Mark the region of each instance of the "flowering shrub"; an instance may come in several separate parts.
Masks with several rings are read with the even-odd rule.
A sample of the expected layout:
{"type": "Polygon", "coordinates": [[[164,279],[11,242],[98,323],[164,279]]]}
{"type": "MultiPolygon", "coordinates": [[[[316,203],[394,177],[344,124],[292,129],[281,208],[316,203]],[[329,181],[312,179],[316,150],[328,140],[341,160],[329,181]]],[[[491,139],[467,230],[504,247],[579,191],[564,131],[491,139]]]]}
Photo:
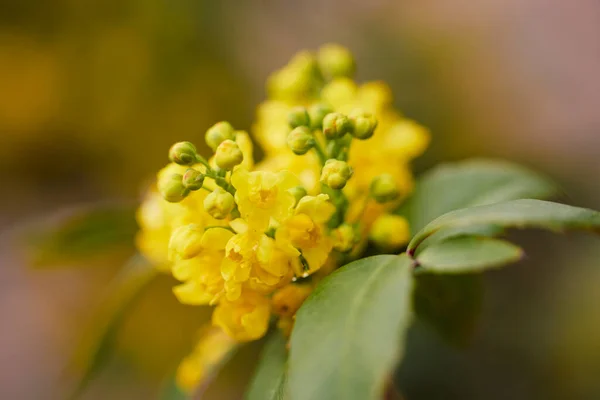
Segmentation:
{"type": "Polygon", "coordinates": [[[268,99],[259,106],[252,133],[265,155],[256,163],[250,135],[222,120],[208,129],[204,138],[213,155],[205,159],[191,142],[176,142],[168,152],[171,163],[158,172],[156,184],[146,196],[137,213],[140,230],[136,238],[139,251],[161,272],[169,273],[180,282],[172,291],[182,304],[213,307],[212,326],[202,329],[197,346],[179,367],[176,380],[181,390],[191,395],[242,343],[270,336],[247,396],[251,399],[382,399],[390,373],[401,359],[406,331],[415,315],[449,337],[458,334],[439,322],[453,317],[456,312],[427,291],[445,289],[460,297],[468,291],[443,275],[479,272],[519,260],[524,252],[517,246],[499,237],[509,228],[581,229],[600,232],[599,212],[540,200],[556,195],[557,187],[544,177],[511,163],[489,160],[471,160],[438,167],[414,182],[409,163],[424,152],[430,140],[428,131],[393,108],[390,88],[382,82],[356,83],[353,78],[356,63],[347,49],[336,45],[325,45],[317,52],[301,52],[268,79],[268,99]]]}

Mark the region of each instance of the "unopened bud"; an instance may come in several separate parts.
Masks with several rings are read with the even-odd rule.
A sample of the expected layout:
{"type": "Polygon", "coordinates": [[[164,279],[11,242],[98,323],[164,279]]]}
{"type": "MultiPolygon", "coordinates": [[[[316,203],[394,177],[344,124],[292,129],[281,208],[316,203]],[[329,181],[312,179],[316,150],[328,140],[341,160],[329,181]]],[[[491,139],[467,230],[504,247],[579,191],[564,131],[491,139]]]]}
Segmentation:
{"type": "Polygon", "coordinates": [[[233,209],[235,205],[234,197],[228,192],[221,188],[217,188],[204,199],[203,205],[206,212],[216,219],[224,219],[230,214],[233,209]]]}
{"type": "Polygon", "coordinates": [[[307,191],[304,187],[300,186],[296,186],[287,190],[287,192],[291,194],[295,199],[295,205],[304,197],[307,195],[307,191]]]}
{"type": "Polygon", "coordinates": [[[347,224],[342,224],[337,228],[333,231],[334,239],[334,248],[341,252],[347,252],[351,250],[355,243],[355,234],[354,230],[352,226],[347,224]]]}
{"type": "Polygon", "coordinates": [[[327,114],[332,113],[333,109],[329,106],[320,102],[309,107],[308,111],[310,122],[310,127],[313,129],[322,129],[323,125],[323,120],[327,114]]]}
{"type": "Polygon", "coordinates": [[[294,128],[302,126],[306,126],[306,127],[310,126],[310,120],[309,115],[305,107],[295,107],[288,113],[288,122],[291,127],[294,128]]]}
{"type": "Polygon", "coordinates": [[[397,250],[408,242],[410,238],[410,231],[408,221],[403,217],[396,215],[384,214],[375,220],[371,228],[370,239],[378,246],[386,250],[397,250]]]}
{"type": "Polygon", "coordinates": [[[392,175],[386,173],[378,176],[373,179],[370,186],[370,191],[373,198],[379,203],[383,203],[392,201],[398,198],[400,194],[400,192],[396,181],[392,175]]]}
{"type": "Polygon", "coordinates": [[[354,59],[350,51],[344,47],[336,44],[328,44],[320,47],[318,54],[318,63],[325,76],[332,78],[339,77],[352,77],[356,68],[354,59]]]}
{"type": "Polygon", "coordinates": [[[202,248],[202,238],[204,231],[199,225],[193,224],[180,226],[172,232],[169,243],[169,260],[173,262],[174,261],[189,259],[199,254],[202,248]]]}
{"type": "Polygon", "coordinates": [[[352,169],[346,162],[335,159],[328,159],[322,169],[320,180],[320,182],[334,189],[342,189],[350,178],[353,172],[352,169]]]}
{"type": "Polygon", "coordinates": [[[358,139],[363,140],[367,139],[373,136],[375,130],[378,124],[378,122],[374,115],[370,113],[364,112],[361,110],[355,110],[350,116],[350,120],[352,121],[353,127],[352,133],[354,137],[358,139]]]}
{"type": "Polygon", "coordinates": [[[232,140],[225,140],[219,144],[216,150],[215,155],[215,161],[218,167],[226,170],[230,170],[234,167],[240,164],[243,160],[243,154],[241,150],[237,144],[232,140]]]}
{"type": "Polygon", "coordinates": [[[306,154],[314,145],[314,138],[309,128],[303,126],[299,126],[290,132],[287,137],[287,143],[290,148],[295,154],[300,155],[306,154]]]}
{"type": "Polygon", "coordinates": [[[234,129],[230,123],[225,121],[217,123],[207,130],[205,136],[205,140],[208,145],[214,152],[222,142],[226,140],[233,140],[235,136],[234,129]]]}
{"type": "Polygon", "coordinates": [[[157,183],[158,189],[161,194],[166,201],[176,203],[174,202],[179,202],[185,198],[189,193],[189,189],[185,187],[182,181],[184,177],[180,174],[173,174],[162,177],[157,183]]]}
{"type": "Polygon", "coordinates": [[[352,132],[352,123],[348,117],[340,113],[334,112],[326,115],[323,120],[323,132],[326,137],[330,139],[340,138],[346,134],[352,132]]]}
{"type": "Polygon", "coordinates": [[[191,143],[186,141],[176,143],[170,148],[169,153],[169,157],[171,161],[177,164],[182,165],[192,165],[196,162],[197,154],[195,146],[191,143]]]}
{"type": "Polygon", "coordinates": [[[184,186],[188,189],[193,191],[201,189],[204,181],[205,175],[198,171],[192,168],[188,168],[183,177],[182,182],[184,186]]]}

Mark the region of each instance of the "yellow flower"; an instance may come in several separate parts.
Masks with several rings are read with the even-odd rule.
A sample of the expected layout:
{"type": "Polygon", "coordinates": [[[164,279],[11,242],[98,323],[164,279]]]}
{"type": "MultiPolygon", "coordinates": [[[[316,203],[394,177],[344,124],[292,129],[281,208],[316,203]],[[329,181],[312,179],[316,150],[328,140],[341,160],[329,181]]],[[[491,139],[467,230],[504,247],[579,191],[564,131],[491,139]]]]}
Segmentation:
{"type": "Polygon", "coordinates": [[[211,374],[212,370],[222,363],[229,353],[237,346],[237,342],[227,335],[219,328],[207,326],[200,331],[199,339],[191,354],[184,358],[177,369],[176,380],[177,386],[187,393],[189,393],[196,389],[201,382],[211,374]]]}
{"type": "Polygon", "coordinates": [[[312,286],[305,284],[289,284],[275,292],[271,300],[273,312],[282,317],[289,317],[294,315],[308,296],[309,296],[312,291],[312,286]]]}
{"type": "Polygon", "coordinates": [[[274,172],[260,171],[249,172],[243,169],[238,169],[232,174],[231,181],[236,190],[235,199],[242,217],[247,220],[250,225],[257,230],[265,230],[269,225],[271,218],[280,221],[289,215],[294,205],[295,201],[294,197],[287,190],[300,185],[300,181],[294,175],[287,171],[274,172]]]}
{"type": "Polygon", "coordinates": [[[270,314],[270,307],[269,300],[264,296],[253,292],[245,291],[237,300],[233,301],[222,300],[214,310],[212,318],[213,325],[218,326],[224,330],[228,335],[238,341],[246,341],[255,340],[263,336],[267,331],[270,314]]]}
{"type": "Polygon", "coordinates": [[[243,220],[239,219],[232,221],[231,225],[237,233],[228,242],[226,248],[226,255],[221,265],[222,275],[226,282],[225,289],[228,300],[232,301],[237,299],[241,294],[242,284],[252,278],[255,284],[263,284],[265,289],[271,288],[271,292],[290,271],[292,261],[290,256],[278,248],[274,240],[263,233],[252,229],[243,220]]]}
{"type": "Polygon", "coordinates": [[[297,276],[305,276],[319,269],[326,261],[333,246],[333,241],[326,231],[326,224],[335,211],[335,206],[328,201],[328,196],[324,194],[316,196],[306,196],[301,199],[296,207],[294,215],[283,222],[276,232],[276,241],[291,254],[295,251],[299,251],[308,265],[306,266],[298,262],[294,263],[295,272],[297,276]]]}
{"type": "Polygon", "coordinates": [[[403,217],[397,215],[385,214],[375,220],[371,228],[370,238],[379,246],[386,250],[395,250],[408,243],[410,236],[410,229],[407,220],[403,217]]]}
{"type": "Polygon", "coordinates": [[[182,259],[174,263],[172,267],[173,276],[184,283],[175,287],[173,290],[179,301],[185,304],[199,305],[212,304],[218,301],[222,294],[224,285],[221,273],[220,266],[225,254],[225,245],[234,234],[226,229],[218,228],[210,228],[205,231],[201,238],[197,255],[192,258],[182,259]]]}

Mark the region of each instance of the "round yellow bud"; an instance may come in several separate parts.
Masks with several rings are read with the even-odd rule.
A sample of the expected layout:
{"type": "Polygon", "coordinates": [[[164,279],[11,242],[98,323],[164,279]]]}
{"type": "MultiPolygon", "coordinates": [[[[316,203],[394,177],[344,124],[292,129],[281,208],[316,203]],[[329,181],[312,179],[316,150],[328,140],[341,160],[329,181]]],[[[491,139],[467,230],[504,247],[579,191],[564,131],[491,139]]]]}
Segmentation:
{"type": "Polygon", "coordinates": [[[352,169],[346,162],[334,159],[330,159],[326,161],[326,162],[321,172],[320,182],[334,189],[342,189],[350,178],[353,172],[352,169]]]}
{"type": "Polygon", "coordinates": [[[173,262],[192,258],[199,254],[202,248],[202,237],[204,233],[204,229],[201,226],[194,224],[184,225],[179,227],[172,232],[169,243],[169,260],[173,262]]]}
{"type": "Polygon", "coordinates": [[[326,115],[323,120],[323,132],[326,137],[330,139],[340,138],[346,134],[352,132],[353,127],[352,123],[348,117],[340,113],[334,112],[326,115]]]}
{"type": "Polygon", "coordinates": [[[170,148],[169,153],[169,159],[173,162],[180,165],[192,165],[196,163],[197,155],[196,148],[192,143],[185,141],[176,143],[170,148]]]}
{"type": "Polygon", "coordinates": [[[220,143],[217,148],[215,154],[215,161],[218,167],[226,170],[230,170],[234,167],[240,164],[243,160],[243,154],[241,150],[237,144],[232,140],[227,139],[220,143]]]}
{"type": "Polygon", "coordinates": [[[356,67],[354,58],[349,50],[342,46],[335,44],[327,44],[320,48],[317,56],[319,65],[324,75],[330,78],[341,77],[351,77],[354,75],[356,67]]]}
{"type": "Polygon", "coordinates": [[[370,187],[370,191],[373,198],[379,203],[383,203],[392,201],[398,198],[400,194],[400,192],[396,181],[392,175],[385,173],[374,178],[371,183],[370,187]]]}
{"type": "Polygon", "coordinates": [[[410,230],[408,222],[404,217],[388,214],[384,214],[375,220],[371,228],[370,239],[378,246],[389,251],[396,250],[408,243],[410,236],[410,230]]]}
{"type": "Polygon", "coordinates": [[[297,205],[300,200],[308,194],[306,189],[301,186],[297,186],[287,190],[287,192],[291,194],[295,199],[295,205],[297,205]]]}
{"type": "Polygon", "coordinates": [[[234,129],[230,123],[226,121],[222,121],[217,123],[207,130],[205,136],[205,140],[208,145],[214,152],[222,142],[226,140],[232,140],[235,138],[235,134],[234,129]]]}
{"type": "Polygon", "coordinates": [[[289,112],[288,117],[288,121],[289,125],[293,128],[303,126],[307,127],[310,126],[310,120],[309,115],[305,107],[298,106],[300,107],[295,107],[289,112]]]}
{"type": "Polygon", "coordinates": [[[157,183],[158,190],[166,201],[175,203],[183,200],[190,193],[189,189],[185,187],[182,181],[184,177],[180,174],[173,174],[162,177],[157,183]]]}
{"type": "Polygon", "coordinates": [[[323,120],[327,114],[332,113],[334,110],[329,106],[325,104],[321,103],[317,103],[310,106],[308,110],[309,117],[310,121],[310,127],[313,129],[322,129],[323,125],[323,120]]]}
{"type": "Polygon", "coordinates": [[[354,137],[360,140],[364,140],[372,137],[378,124],[377,120],[373,114],[365,112],[361,110],[354,110],[350,115],[350,120],[352,121],[353,127],[352,133],[354,137]]]}
{"type": "Polygon", "coordinates": [[[347,252],[351,250],[355,243],[355,234],[354,230],[352,226],[348,224],[342,224],[337,228],[333,231],[334,239],[334,248],[341,252],[347,252]]]}
{"type": "Polygon", "coordinates": [[[314,144],[314,138],[310,129],[305,126],[299,126],[290,132],[287,137],[287,143],[290,148],[295,154],[300,155],[306,154],[309,150],[313,148],[314,144]]]}
{"type": "Polygon", "coordinates": [[[203,203],[206,212],[216,219],[224,219],[230,214],[234,207],[235,203],[233,195],[221,188],[218,188],[206,196],[203,203]]]}
{"type": "Polygon", "coordinates": [[[184,186],[188,189],[193,191],[201,189],[204,181],[205,175],[200,172],[192,168],[188,168],[183,176],[182,182],[184,186]]]}

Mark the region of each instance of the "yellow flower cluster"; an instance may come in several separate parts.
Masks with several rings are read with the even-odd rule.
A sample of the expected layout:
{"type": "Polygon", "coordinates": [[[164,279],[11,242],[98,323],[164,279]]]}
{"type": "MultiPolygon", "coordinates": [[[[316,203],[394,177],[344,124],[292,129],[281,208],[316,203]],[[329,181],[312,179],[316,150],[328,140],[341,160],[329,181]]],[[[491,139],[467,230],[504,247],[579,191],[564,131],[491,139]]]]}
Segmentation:
{"type": "Polygon", "coordinates": [[[346,48],[327,44],[317,52],[300,52],[283,68],[272,75],[268,83],[269,99],[259,106],[253,134],[265,152],[264,160],[254,166],[251,141],[245,132],[235,130],[228,122],[218,122],[206,132],[205,140],[215,153],[210,160],[203,159],[190,142],[175,143],[169,154],[172,163],[159,172],[156,188],[148,194],[138,213],[141,230],[138,237],[138,247],[149,259],[169,271],[182,283],[173,289],[181,303],[215,306],[211,322],[236,341],[248,341],[260,338],[266,333],[272,316],[278,318],[278,325],[287,335],[291,331],[295,313],[320,278],[350,259],[358,257],[369,240],[386,251],[399,249],[408,239],[408,226],[402,218],[389,214],[413,188],[409,162],[424,151],[430,136],[423,127],[403,117],[393,108],[390,90],[383,82],[371,82],[359,85],[352,80],[356,63],[346,48]]]}

